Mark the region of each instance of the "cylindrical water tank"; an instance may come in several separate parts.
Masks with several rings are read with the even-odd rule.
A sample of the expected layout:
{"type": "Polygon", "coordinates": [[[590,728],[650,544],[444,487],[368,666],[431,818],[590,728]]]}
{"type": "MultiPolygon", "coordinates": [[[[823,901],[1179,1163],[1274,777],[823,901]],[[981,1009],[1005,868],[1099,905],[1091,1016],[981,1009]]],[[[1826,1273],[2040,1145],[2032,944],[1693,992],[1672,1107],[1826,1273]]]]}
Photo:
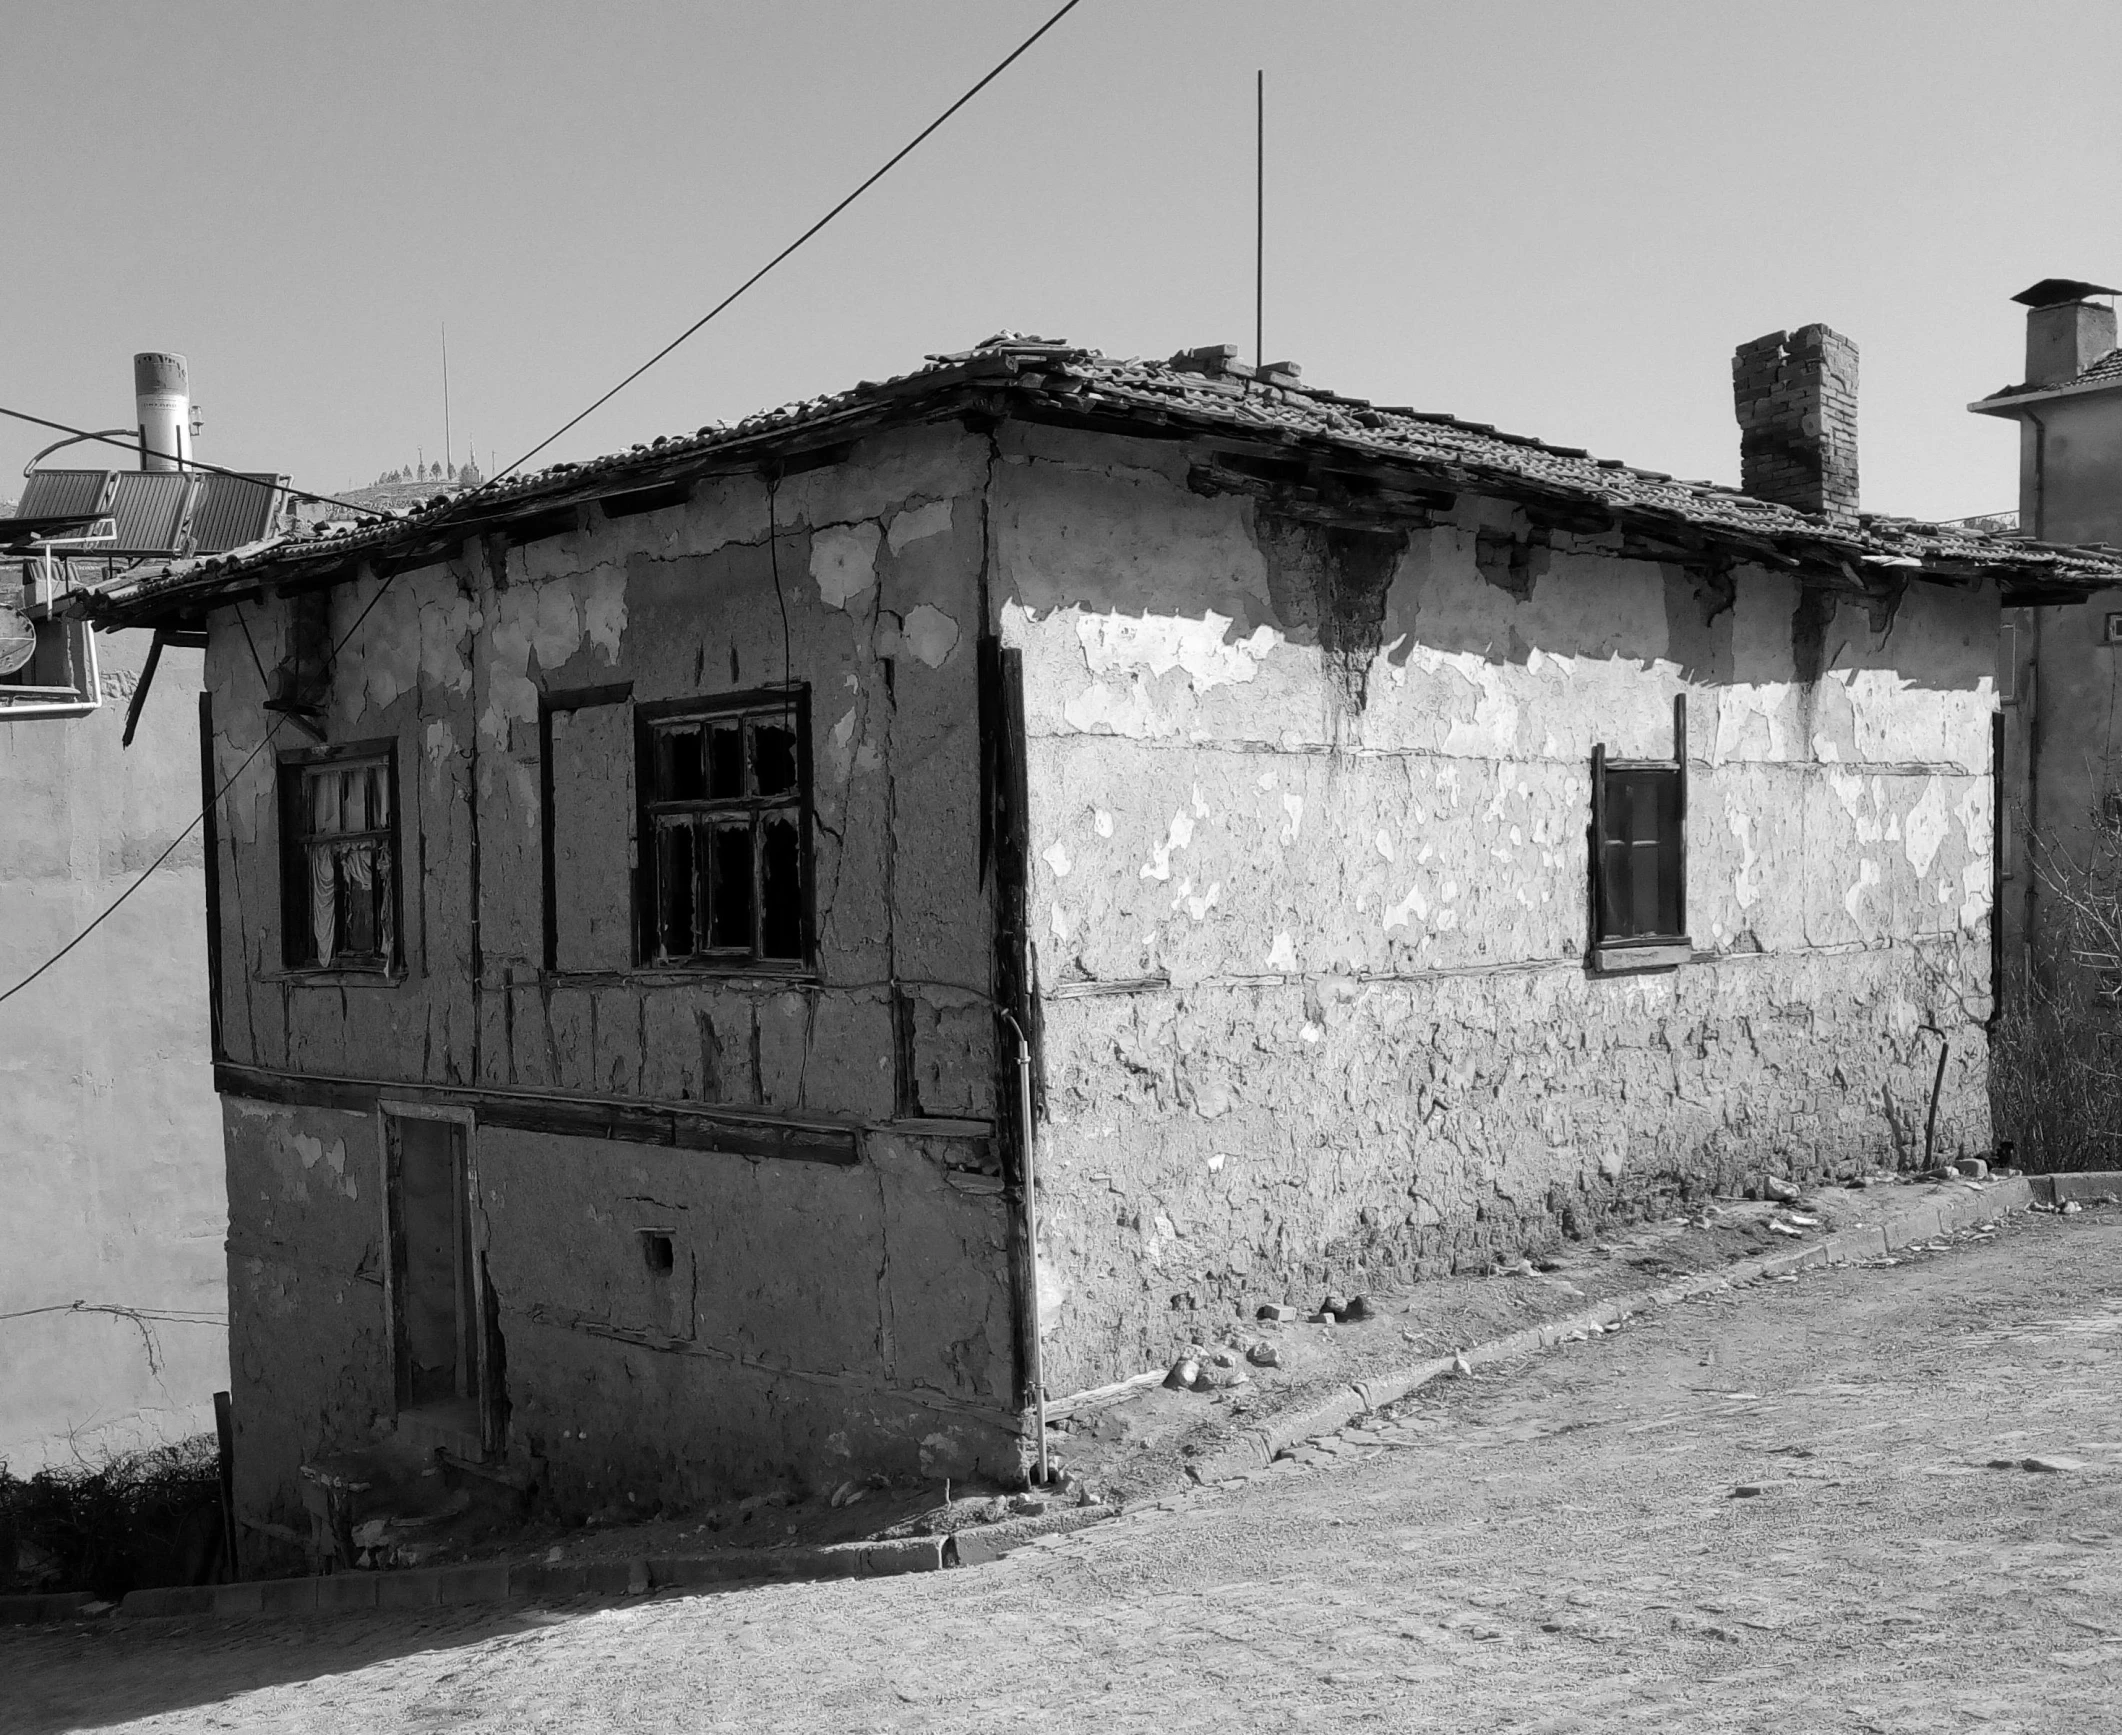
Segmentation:
{"type": "Polygon", "coordinates": [[[147,351],[134,356],[137,415],[141,445],[141,469],[149,471],[174,471],[187,467],[192,457],[188,371],[184,356],[147,351]]]}

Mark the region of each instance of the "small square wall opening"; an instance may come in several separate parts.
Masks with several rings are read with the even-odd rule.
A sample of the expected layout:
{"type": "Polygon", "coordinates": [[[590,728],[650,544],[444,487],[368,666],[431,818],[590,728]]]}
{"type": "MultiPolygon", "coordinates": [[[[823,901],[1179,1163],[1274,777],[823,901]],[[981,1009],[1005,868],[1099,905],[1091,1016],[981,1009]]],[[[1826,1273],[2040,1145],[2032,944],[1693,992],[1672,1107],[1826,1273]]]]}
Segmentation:
{"type": "Polygon", "coordinates": [[[668,1275],[674,1268],[674,1252],[673,1237],[669,1232],[658,1230],[641,1230],[639,1235],[645,1265],[652,1275],[668,1275]]]}

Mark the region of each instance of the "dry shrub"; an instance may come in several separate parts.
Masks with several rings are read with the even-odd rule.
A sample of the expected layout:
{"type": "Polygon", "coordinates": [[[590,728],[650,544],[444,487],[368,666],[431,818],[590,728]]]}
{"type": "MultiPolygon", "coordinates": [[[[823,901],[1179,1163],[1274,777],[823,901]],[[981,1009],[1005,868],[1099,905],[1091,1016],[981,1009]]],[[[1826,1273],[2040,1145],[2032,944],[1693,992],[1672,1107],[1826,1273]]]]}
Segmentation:
{"type": "Polygon", "coordinates": [[[2039,942],[1991,1035],[1992,1117],[2000,1139],[2011,1139],[2019,1166],[2033,1173],[2122,1168],[2122,805],[2100,810],[2074,848],[2035,836],[2024,851],[2037,885],[2039,942]]]}
{"type": "Polygon", "coordinates": [[[96,1464],[49,1467],[21,1479],[0,1462],[0,1583],[22,1592],[87,1590],[111,1599],[141,1587],[208,1582],[220,1573],[222,1523],[216,1440],[209,1434],[177,1444],[126,1453],[96,1464]]]}

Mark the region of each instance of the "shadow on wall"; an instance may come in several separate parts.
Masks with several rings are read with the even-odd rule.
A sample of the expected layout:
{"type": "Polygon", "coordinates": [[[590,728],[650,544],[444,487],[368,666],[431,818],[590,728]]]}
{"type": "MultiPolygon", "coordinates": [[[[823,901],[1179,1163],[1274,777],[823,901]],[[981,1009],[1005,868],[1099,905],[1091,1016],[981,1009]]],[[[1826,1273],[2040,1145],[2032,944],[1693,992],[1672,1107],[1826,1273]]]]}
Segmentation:
{"type": "Polygon", "coordinates": [[[1129,446],[1129,459],[1100,473],[1034,453],[1040,481],[1003,489],[1004,542],[1017,602],[1036,616],[1059,610],[1220,626],[1220,645],[1263,655],[1277,643],[1321,650],[1351,705],[1361,708],[1366,675],[1380,651],[1397,667],[1416,648],[1523,666],[1537,655],[1670,665],[1689,682],[1812,681],[1831,670],[1893,670],[1908,686],[1971,693],[1994,674],[1995,633],[1966,631],[1964,609],[1913,609],[1905,618],[1906,578],[1881,578],[1870,596],[1802,590],[1788,575],[1714,556],[1692,564],[1625,558],[1620,532],[1580,534],[1536,524],[1510,503],[1468,496],[1444,523],[1398,528],[1336,528],[1282,516],[1260,501],[1202,492],[1182,462],[1129,446]]]}

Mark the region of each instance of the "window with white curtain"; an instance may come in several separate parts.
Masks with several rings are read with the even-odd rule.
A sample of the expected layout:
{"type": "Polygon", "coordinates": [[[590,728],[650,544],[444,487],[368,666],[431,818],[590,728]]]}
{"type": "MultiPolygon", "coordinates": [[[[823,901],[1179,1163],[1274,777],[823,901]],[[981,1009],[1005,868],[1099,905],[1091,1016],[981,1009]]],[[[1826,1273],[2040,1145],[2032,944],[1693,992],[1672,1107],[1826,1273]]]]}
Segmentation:
{"type": "Polygon", "coordinates": [[[397,820],[393,755],[385,749],[282,763],[280,793],[283,848],[283,951],[289,968],[389,970],[397,964],[397,820]]]}

